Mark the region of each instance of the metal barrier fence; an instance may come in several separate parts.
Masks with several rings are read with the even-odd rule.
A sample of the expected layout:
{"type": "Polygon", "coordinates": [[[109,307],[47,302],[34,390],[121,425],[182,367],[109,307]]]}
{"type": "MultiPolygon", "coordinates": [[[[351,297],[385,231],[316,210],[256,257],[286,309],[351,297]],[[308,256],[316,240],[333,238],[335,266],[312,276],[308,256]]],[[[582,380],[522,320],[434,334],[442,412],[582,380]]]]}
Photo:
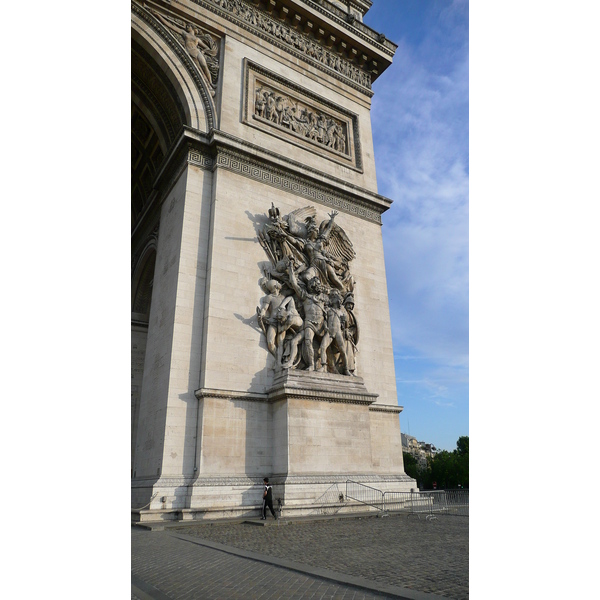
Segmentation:
{"type": "Polygon", "coordinates": [[[460,489],[462,490],[450,490],[407,492],[383,492],[383,499],[384,504],[383,509],[387,512],[407,512],[411,514],[424,514],[429,515],[444,514],[458,516],[469,516],[469,490],[460,489]]]}
{"type": "Polygon", "coordinates": [[[339,484],[335,483],[330,486],[314,503],[316,507],[308,514],[329,515],[334,515],[344,507],[344,499],[343,488],[340,488],[339,484]]]}
{"type": "Polygon", "coordinates": [[[383,513],[385,513],[384,506],[384,494],[381,490],[350,480],[346,480],[346,498],[374,507],[383,513]]]}
{"type": "Polygon", "coordinates": [[[460,516],[469,516],[469,490],[457,490],[421,491],[409,492],[385,492],[348,479],[346,485],[346,498],[375,508],[384,515],[390,512],[406,512],[419,515],[424,514],[429,518],[441,514],[460,516]]]}

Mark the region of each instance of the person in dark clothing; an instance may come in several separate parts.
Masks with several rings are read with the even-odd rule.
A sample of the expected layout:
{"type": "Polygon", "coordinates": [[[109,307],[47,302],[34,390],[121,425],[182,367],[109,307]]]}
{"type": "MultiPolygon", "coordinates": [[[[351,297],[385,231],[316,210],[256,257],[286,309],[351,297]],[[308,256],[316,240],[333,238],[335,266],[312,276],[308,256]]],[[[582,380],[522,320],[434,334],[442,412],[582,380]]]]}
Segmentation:
{"type": "Polygon", "coordinates": [[[266,511],[268,506],[271,513],[276,520],[277,518],[273,506],[272,487],[269,483],[269,479],[265,477],[263,481],[264,483],[263,500],[262,511],[262,515],[261,519],[266,521],[266,511]]]}

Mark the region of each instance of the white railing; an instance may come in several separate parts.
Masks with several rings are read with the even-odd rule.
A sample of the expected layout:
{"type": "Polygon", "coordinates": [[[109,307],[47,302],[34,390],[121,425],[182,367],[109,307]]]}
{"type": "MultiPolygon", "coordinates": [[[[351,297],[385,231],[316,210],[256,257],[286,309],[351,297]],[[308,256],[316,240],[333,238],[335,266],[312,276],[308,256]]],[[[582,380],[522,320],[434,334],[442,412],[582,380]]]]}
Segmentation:
{"type": "Polygon", "coordinates": [[[346,480],[346,498],[376,508],[383,515],[393,512],[405,512],[418,515],[424,514],[429,517],[434,517],[439,514],[443,514],[459,516],[469,516],[469,490],[457,490],[421,491],[403,492],[384,491],[350,480],[346,480]]]}
{"type": "Polygon", "coordinates": [[[384,496],[382,491],[360,483],[350,480],[346,480],[346,498],[350,499],[375,508],[385,514],[384,505],[384,496]]]}
{"type": "Polygon", "coordinates": [[[383,492],[384,510],[387,512],[408,512],[411,514],[425,514],[429,515],[444,514],[459,516],[469,516],[469,491],[463,489],[459,490],[420,491],[412,492],[383,492]]]}

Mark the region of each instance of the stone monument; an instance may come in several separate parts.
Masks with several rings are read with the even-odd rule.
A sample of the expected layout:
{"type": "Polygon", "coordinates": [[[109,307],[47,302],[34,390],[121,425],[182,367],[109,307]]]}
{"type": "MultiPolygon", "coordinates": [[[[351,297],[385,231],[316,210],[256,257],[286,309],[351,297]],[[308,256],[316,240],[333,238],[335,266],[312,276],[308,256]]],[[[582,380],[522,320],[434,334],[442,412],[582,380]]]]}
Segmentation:
{"type": "Polygon", "coordinates": [[[286,514],[311,515],[333,492],[340,511],[357,508],[342,497],[348,479],[385,491],[409,491],[416,483],[404,473],[382,240],[381,216],[392,203],[377,193],[370,120],[371,84],[390,64],[397,46],[361,22],[372,0],[156,0],[132,3],[132,517],[137,520],[215,518],[259,515],[263,477],[268,476],[286,514]]]}

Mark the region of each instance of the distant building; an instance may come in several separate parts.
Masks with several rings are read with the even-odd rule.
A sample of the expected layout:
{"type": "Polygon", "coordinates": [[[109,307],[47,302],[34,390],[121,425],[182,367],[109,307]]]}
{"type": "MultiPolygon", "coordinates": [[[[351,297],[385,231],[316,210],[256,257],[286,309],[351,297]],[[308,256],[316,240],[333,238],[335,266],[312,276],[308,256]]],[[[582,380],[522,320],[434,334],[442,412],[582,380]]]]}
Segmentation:
{"type": "Polygon", "coordinates": [[[415,437],[402,433],[401,436],[403,452],[407,452],[417,460],[420,467],[426,467],[427,463],[427,458],[432,458],[438,452],[434,445],[417,440],[415,437]]]}

